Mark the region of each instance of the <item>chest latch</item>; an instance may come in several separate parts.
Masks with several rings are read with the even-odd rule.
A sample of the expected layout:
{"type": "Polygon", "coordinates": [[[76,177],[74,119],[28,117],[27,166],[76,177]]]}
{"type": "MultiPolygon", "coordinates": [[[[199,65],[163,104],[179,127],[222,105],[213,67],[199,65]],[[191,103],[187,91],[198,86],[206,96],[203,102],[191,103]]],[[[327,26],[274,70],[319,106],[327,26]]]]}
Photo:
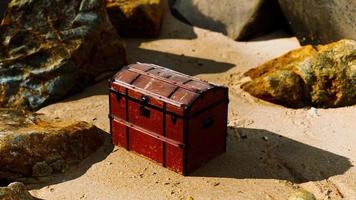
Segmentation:
{"type": "Polygon", "coordinates": [[[177,122],[177,118],[176,114],[173,113],[171,116],[171,120],[173,124],[176,124],[177,122]]]}
{"type": "Polygon", "coordinates": [[[149,118],[150,116],[150,110],[146,108],[146,106],[149,101],[149,97],[144,95],[141,97],[142,103],[142,105],[140,107],[140,114],[141,116],[149,118]]]}

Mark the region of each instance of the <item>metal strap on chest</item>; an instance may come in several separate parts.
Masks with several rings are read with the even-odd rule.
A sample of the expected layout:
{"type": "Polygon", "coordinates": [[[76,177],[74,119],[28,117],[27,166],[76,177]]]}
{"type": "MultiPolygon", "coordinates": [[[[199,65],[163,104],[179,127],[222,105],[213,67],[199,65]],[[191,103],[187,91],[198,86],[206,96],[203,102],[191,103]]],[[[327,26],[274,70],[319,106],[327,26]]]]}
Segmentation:
{"type": "Polygon", "coordinates": [[[126,121],[115,116],[111,115],[109,115],[109,118],[127,127],[134,129],[159,140],[167,143],[174,146],[181,148],[186,148],[186,145],[177,141],[166,137],[162,135],[158,134],[154,132],[141,127],[134,124],[126,121]]]}

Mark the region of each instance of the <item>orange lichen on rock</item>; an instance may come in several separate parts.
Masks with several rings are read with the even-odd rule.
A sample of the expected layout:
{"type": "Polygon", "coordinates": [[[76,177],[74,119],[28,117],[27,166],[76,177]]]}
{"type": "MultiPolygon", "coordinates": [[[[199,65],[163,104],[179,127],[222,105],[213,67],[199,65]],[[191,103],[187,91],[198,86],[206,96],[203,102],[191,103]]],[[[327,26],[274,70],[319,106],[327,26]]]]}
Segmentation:
{"type": "Polygon", "coordinates": [[[153,37],[158,36],[160,32],[164,9],[162,0],[107,0],[107,10],[111,21],[117,30],[120,35],[128,37],[153,37]]]}
{"type": "Polygon", "coordinates": [[[41,115],[19,110],[1,109],[0,114],[0,179],[16,180],[18,178],[37,176],[45,176],[49,175],[53,172],[60,172],[66,169],[66,166],[74,162],[77,162],[85,158],[99,148],[103,142],[103,131],[88,123],[82,122],[55,120],[51,120],[41,115]]]}
{"type": "Polygon", "coordinates": [[[96,78],[117,70],[127,63],[125,49],[123,44],[108,18],[104,1],[98,0],[89,0],[67,1],[37,0],[16,0],[9,3],[3,20],[0,26],[0,107],[23,108],[34,110],[64,98],[83,89],[90,84],[97,82],[96,78]]]}
{"type": "Polygon", "coordinates": [[[254,96],[262,99],[268,101],[290,107],[301,107],[305,106],[326,107],[336,107],[352,105],[356,104],[356,41],[350,40],[342,40],[326,45],[321,45],[314,47],[310,45],[301,48],[290,52],[285,55],[270,61],[256,68],[250,70],[244,74],[252,78],[252,80],[242,85],[242,88],[254,96]]]}

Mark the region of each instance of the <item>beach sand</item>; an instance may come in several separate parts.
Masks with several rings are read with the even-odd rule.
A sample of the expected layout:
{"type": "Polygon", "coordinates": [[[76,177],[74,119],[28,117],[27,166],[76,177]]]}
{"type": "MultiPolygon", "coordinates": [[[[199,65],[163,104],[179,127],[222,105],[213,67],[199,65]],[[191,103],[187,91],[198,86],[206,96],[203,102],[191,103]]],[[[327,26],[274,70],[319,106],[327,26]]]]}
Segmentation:
{"type": "MultiPolygon", "coordinates": [[[[145,62],[158,64],[209,81],[227,86],[230,90],[228,147],[227,152],[208,163],[191,175],[184,177],[166,169],[140,156],[110,144],[110,134],[107,135],[106,144],[94,154],[66,173],[57,175],[42,184],[31,185],[31,193],[38,198],[53,200],[95,199],[100,200],[158,200],[162,199],[203,200],[228,199],[249,200],[284,200],[300,188],[310,191],[319,199],[356,199],[356,115],[356,106],[350,107],[327,109],[291,109],[259,100],[240,89],[241,84],[248,80],[242,74],[248,70],[300,46],[297,39],[278,32],[247,42],[236,42],[221,34],[186,25],[176,20],[166,11],[161,38],[154,39],[125,39],[130,63],[145,62]]],[[[104,80],[80,93],[61,102],[46,107],[38,111],[54,117],[82,120],[93,123],[109,133],[107,82],[104,80]]]]}

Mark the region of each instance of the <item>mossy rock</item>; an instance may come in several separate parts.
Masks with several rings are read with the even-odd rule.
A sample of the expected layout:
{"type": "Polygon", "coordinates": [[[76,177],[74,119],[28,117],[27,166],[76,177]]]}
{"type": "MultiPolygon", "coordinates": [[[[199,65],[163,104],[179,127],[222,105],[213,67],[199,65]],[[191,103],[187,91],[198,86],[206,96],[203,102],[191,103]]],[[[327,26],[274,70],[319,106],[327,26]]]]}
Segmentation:
{"type": "Polygon", "coordinates": [[[288,200],[316,200],[315,196],[311,193],[307,191],[300,189],[289,197],[288,200]]]}
{"type": "Polygon", "coordinates": [[[3,200],[39,200],[31,195],[27,190],[25,185],[21,183],[17,182],[13,183],[12,183],[6,187],[0,187],[0,199],[3,200]]]}
{"type": "Polygon", "coordinates": [[[163,16],[164,10],[162,0],[107,0],[107,10],[111,21],[120,35],[127,37],[155,37],[159,35],[161,28],[161,24],[163,16]]]}
{"type": "Polygon", "coordinates": [[[250,70],[244,74],[248,76],[253,80],[242,85],[242,88],[254,96],[262,99],[268,101],[286,106],[295,108],[307,106],[322,107],[333,107],[350,106],[356,104],[356,41],[350,40],[342,40],[326,45],[321,45],[314,47],[310,45],[292,51],[278,58],[272,60],[256,68],[250,70]]]}

